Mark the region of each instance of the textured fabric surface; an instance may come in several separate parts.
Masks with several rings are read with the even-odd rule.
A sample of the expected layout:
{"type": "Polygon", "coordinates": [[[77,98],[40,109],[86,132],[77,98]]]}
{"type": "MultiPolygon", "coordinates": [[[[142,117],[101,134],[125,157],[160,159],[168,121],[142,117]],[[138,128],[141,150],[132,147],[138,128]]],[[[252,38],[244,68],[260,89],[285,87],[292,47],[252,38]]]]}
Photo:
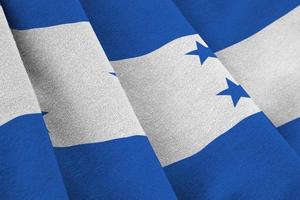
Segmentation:
{"type": "Polygon", "coordinates": [[[240,1],[234,0],[123,0],[0,0],[0,200],[62,199],[91,200],[97,199],[118,200],[174,200],[230,200],[234,199],[249,200],[300,200],[300,105],[299,86],[300,46],[299,40],[300,28],[300,9],[298,0],[279,0],[275,3],[269,0],[240,1]]]}

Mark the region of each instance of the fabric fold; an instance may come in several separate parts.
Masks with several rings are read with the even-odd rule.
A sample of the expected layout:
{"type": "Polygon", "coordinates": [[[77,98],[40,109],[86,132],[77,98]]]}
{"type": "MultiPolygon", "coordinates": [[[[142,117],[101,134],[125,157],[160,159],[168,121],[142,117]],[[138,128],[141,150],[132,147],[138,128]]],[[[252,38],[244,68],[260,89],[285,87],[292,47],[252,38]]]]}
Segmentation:
{"type": "Polygon", "coordinates": [[[282,137],[272,124],[251,99],[246,90],[238,84],[199,35],[195,34],[194,30],[177,9],[172,1],[111,1],[81,0],[83,6],[99,39],[102,44],[138,118],[148,137],[179,199],[267,199],[296,198],[300,195],[295,189],[299,184],[300,173],[299,169],[300,161],[298,156],[282,137]],[[169,37],[155,37],[156,32],[162,28],[169,37]],[[180,29],[173,30],[178,21],[180,29]],[[135,56],[126,52],[135,52],[135,56]],[[150,51],[154,44],[156,49],[150,51]],[[129,12],[123,8],[131,8],[129,12]],[[143,44],[146,40],[150,44],[143,44]]]}
{"type": "Polygon", "coordinates": [[[90,25],[78,1],[44,0],[27,1],[13,0],[3,4],[8,20],[28,74],[40,104],[63,178],[70,199],[177,199],[153,150],[139,123],[117,78],[90,25]]]}
{"type": "Polygon", "coordinates": [[[266,114],[282,135],[295,150],[300,154],[300,137],[299,133],[300,127],[300,106],[299,102],[300,97],[297,91],[299,90],[299,65],[300,65],[298,36],[300,32],[300,0],[280,1],[274,4],[270,0],[256,1],[240,1],[230,0],[217,6],[215,1],[208,1],[204,0],[198,1],[190,0],[186,1],[174,0],[179,8],[193,26],[206,40],[214,50],[223,64],[230,72],[246,89],[252,97],[255,102],[266,114]]]}
{"type": "Polygon", "coordinates": [[[8,26],[1,5],[0,8],[0,42],[1,46],[0,51],[0,67],[1,71],[0,78],[0,199],[12,200],[25,199],[68,199],[67,194],[52,146],[41,112],[39,105],[21,59],[10,30],[8,26]]]}
{"type": "Polygon", "coordinates": [[[274,4],[269,0],[240,1],[232,0],[223,1],[137,0],[120,1],[116,0],[0,0],[0,69],[0,199],[125,199],[200,200],[239,199],[247,200],[284,199],[298,199],[300,195],[298,188],[300,183],[299,126],[298,79],[299,49],[299,0],[281,1],[274,4]]]}

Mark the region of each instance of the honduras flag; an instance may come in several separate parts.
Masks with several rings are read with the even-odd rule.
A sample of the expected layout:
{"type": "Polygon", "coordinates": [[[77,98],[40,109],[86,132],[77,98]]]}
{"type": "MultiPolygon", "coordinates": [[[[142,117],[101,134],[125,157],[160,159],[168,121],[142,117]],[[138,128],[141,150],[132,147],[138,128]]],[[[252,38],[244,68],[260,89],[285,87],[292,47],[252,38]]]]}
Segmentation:
{"type": "Polygon", "coordinates": [[[0,199],[8,200],[31,199],[69,199],[88,200],[92,199],[157,200],[215,200],[300,199],[300,137],[297,132],[300,127],[300,104],[297,92],[299,87],[300,45],[298,37],[300,33],[300,2],[296,0],[279,0],[275,3],[270,0],[239,1],[233,0],[220,1],[214,0],[45,0],[0,0],[0,98],[0,199]]]}
{"type": "Polygon", "coordinates": [[[189,0],[185,1],[175,0],[182,12],[197,31],[205,40],[210,46],[233,76],[242,83],[258,106],[262,109],[292,147],[300,154],[300,137],[299,133],[300,127],[300,97],[298,93],[300,83],[299,78],[300,53],[298,36],[300,32],[300,0],[278,0],[275,4],[272,0],[256,1],[225,1],[219,4],[215,4],[214,1],[200,0],[201,1],[189,0]],[[202,12],[198,12],[200,7],[202,12]],[[218,10],[222,10],[221,14],[218,10]]]}

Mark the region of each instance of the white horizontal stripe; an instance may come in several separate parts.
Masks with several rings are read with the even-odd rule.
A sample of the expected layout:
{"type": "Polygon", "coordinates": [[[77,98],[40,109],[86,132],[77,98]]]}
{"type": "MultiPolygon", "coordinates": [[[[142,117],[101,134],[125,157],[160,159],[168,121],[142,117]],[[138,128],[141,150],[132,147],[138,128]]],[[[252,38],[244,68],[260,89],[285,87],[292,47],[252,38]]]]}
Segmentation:
{"type": "Polygon", "coordinates": [[[134,58],[111,62],[114,68],[118,74],[122,85],[125,90],[132,105],[156,152],[163,166],[165,166],[190,156],[196,153],[217,137],[232,127],[246,117],[259,111],[259,110],[249,98],[241,98],[236,107],[233,106],[230,96],[217,96],[216,94],[227,88],[227,84],[225,78],[233,79],[219,61],[215,58],[208,58],[202,66],[201,65],[198,56],[188,55],[184,55],[196,49],[196,40],[205,45],[198,35],[192,35],[179,38],[146,55],[134,58]]]}
{"type": "Polygon", "coordinates": [[[20,30],[12,30],[15,38],[36,93],[40,104],[43,111],[48,112],[45,116],[46,123],[49,129],[52,142],[54,146],[69,146],[79,144],[98,142],[135,135],[144,135],[143,130],[139,124],[133,111],[117,78],[109,73],[113,71],[89,23],[87,22],[81,22],[50,27],[19,31],[20,30]]]}
{"type": "Polygon", "coordinates": [[[249,38],[239,43],[225,49],[217,53],[220,59],[234,77],[244,86],[255,102],[266,114],[277,127],[300,116],[300,38],[300,6],[292,11],[249,38]]]}
{"type": "Polygon", "coordinates": [[[12,119],[21,115],[35,113],[40,113],[40,109],[25,69],[21,59],[19,53],[8,25],[1,6],[0,7],[0,42],[1,46],[0,51],[0,112],[0,125],[1,125],[12,119]]]}

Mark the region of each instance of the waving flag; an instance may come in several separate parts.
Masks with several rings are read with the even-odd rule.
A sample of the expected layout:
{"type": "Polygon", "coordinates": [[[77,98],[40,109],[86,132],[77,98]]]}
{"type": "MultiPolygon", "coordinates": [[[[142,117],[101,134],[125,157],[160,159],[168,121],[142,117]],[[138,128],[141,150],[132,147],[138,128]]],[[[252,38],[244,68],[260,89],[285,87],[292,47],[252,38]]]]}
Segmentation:
{"type": "MultiPolygon", "coordinates": [[[[46,112],[44,116],[55,153],[69,198],[74,199],[102,199],[111,198],[120,199],[149,198],[153,199],[157,198],[170,199],[175,198],[173,191],[125,95],[117,78],[110,74],[113,70],[106,57],[79,3],[75,1],[41,1],[37,0],[31,4],[21,1],[8,1],[2,5],[7,9],[7,17],[11,22],[12,30],[26,69],[42,110],[46,112]],[[49,13],[56,14],[49,19],[49,13]]],[[[18,192],[14,198],[22,198],[18,192]]],[[[58,199],[49,196],[48,199],[58,199]]]]}
{"type": "Polygon", "coordinates": [[[0,58],[1,77],[0,80],[1,97],[0,112],[1,110],[0,145],[0,199],[62,199],[67,198],[67,194],[48,134],[38,103],[14,41],[6,21],[2,8],[0,6],[0,25],[1,29],[0,36],[1,43],[0,58]]]}
{"type": "Polygon", "coordinates": [[[300,0],[291,0],[287,1],[281,0],[274,2],[270,0],[258,1],[225,1],[219,4],[214,4],[214,1],[200,0],[201,1],[189,0],[185,1],[179,0],[174,0],[193,26],[203,37],[210,46],[216,53],[222,62],[234,77],[242,83],[256,103],[266,114],[295,150],[300,154],[300,135],[298,134],[300,130],[300,97],[298,92],[300,81],[299,77],[300,53],[298,36],[300,32],[300,0]],[[198,11],[200,5],[203,12],[198,11]]]}
{"type": "Polygon", "coordinates": [[[228,0],[223,2],[203,0],[198,1],[162,0],[29,0],[0,0],[0,42],[0,199],[142,199],[182,200],[257,199],[300,199],[300,138],[297,133],[299,124],[298,87],[299,43],[297,38],[300,28],[297,0],[272,2],[268,0],[258,1],[242,1],[228,0]]]}

